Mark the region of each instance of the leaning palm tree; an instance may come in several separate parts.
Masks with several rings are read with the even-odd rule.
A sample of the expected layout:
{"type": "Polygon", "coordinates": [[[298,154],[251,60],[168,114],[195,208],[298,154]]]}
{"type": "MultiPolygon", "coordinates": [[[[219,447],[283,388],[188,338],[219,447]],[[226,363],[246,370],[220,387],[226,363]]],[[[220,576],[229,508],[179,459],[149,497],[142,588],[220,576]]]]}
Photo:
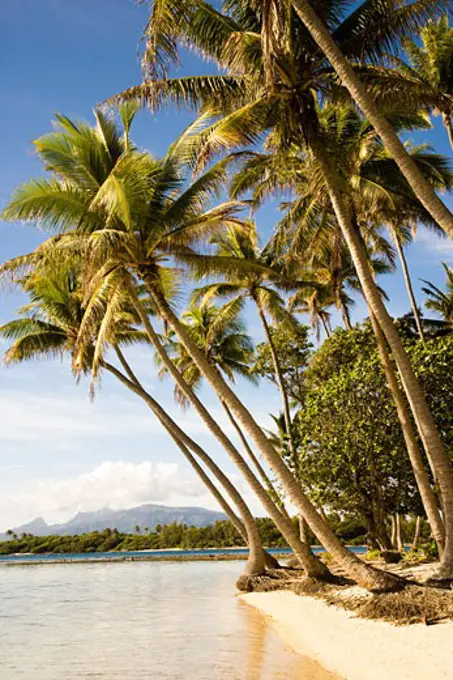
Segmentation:
{"type": "MultiPolygon", "coordinates": [[[[154,309],[163,321],[173,328],[200,370],[221,399],[225,401],[276,475],[285,491],[321,541],[350,575],[366,587],[373,589],[399,588],[402,583],[391,575],[367,566],[345,547],[310,502],[249,411],[191,338],[166,297],[162,285],[162,270],[168,268],[168,255],[180,260],[201,237],[240,223],[235,215],[237,204],[230,202],[207,208],[215,191],[224,185],[225,162],[217,163],[191,183],[187,183],[194,146],[193,129],[199,130],[202,124],[198,121],[175,142],[164,159],[155,159],[134,149],[121,150],[114,123],[98,114],[98,130],[62,118],[57,132],[37,141],[38,153],[52,174],[50,181],[40,180],[20,187],[13,196],[3,214],[4,218],[37,222],[50,229],[71,232],[74,238],[84,240],[85,260],[90,268],[90,313],[96,317],[97,301],[126,290],[153,347],[174,380],[209,429],[245,474],[244,459],[171,361],[136,291],[136,279],[143,282],[154,309]]],[[[325,576],[325,571],[298,540],[297,552],[308,573],[325,576]]],[[[264,489],[266,502],[270,498],[264,489]]]]}
{"type": "Polygon", "coordinates": [[[427,296],[425,303],[426,308],[440,315],[445,325],[449,328],[453,328],[453,268],[442,262],[446,275],[446,291],[441,290],[439,287],[428,281],[424,280],[426,286],[421,289],[427,296]]]}
{"type": "MultiPolygon", "coordinates": [[[[375,102],[372,94],[360,79],[338,39],[341,33],[336,27],[333,31],[317,13],[318,3],[305,0],[290,0],[292,4],[318,47],[322,50],[346,89],[382,139],[387,150],[392,156],[415,194],[433,219],[453,238],[453,216],[423,176],[392,127],[375,102]]],[[[384,58],[383,51],[395,44],[399,38],[418,26],[428,17],[434,17],[436,13],[450,7],[448,0],[432,1],[428,3],[423,0],[412,2],[408,5],[397,0],[378,1],[374,2],[365,2],[353,13],[365,28],[360,37],[356,35],[359,44],[353,39],[356,49],[362,49],[361,60],[369,48],[368,40],[378,32],[381,50],[374,49],[373,59],[384,58]],[[385,39],[380,31],[376,31],[377,22],[384,31],[385,39]]],[[[275,0],[277,8],[282,0],[275,0]]]]}
{"type": "MultiPolygon", "coordinates": [[[[446,232],[453,237],[453,216],[421,174],[367,87],[358,75],[358,64],[383,62],[391,51],[396,52],[400,38],[414,33],[427,18],[433,18],[449,6],[449,0],[414,0],[408,4],[399,0],[367,0],[349,12],[349,3],[339,3],[335,0],[271,0],[262,7],[253,2],[232,1],[224,2],[224,12],[222,16],[212,5],[202,0],[181,0],[177,3],[166,0],[155,0],[145,34],[144,69],[146,80],[143,88],[134,88],[121,96],[141,96],[155,103],[170,95],[174,100],[193,103],[200,97],[214,97],[218,108],[224,105],[232,93],[237,101],[242,99],[246,83],[242,76],[260,74],[265,76],[271,94],[275,97],[275,75],[280,80],[293,103],[289,119],[300,125],[310,111],[311,89],[321,86],[320,77],[326,79],[323,95],[333,82],[330,71],[334,72],[380,136],[412,188],[426,209],[446,232]],[[228,76],[187,78],[167,82],[165,77],[170,63],[178,60],[178,41],[225,66],[232,67],[228,76]],[[302,25],[297,27],[295,34],[288,39],[288,27],[294,26],[294,11],[302,25]],[[257,41],[262,42],[264,57],[261,64],[256,63],[260,52],[257,41]],[[297,52],[303,45],[306,52],[301,59],[297,52]],[[245,41],[238,36],[241,30],[246,32],[245,41]],[[227,53],[223,47],[228,40],[230,44],[227,53]],[[244,71],[244,55],[248,66],[244,71]],[[303,74],[300,79],[298,65],[303,74]]],[[[257,111],[249,110],[252,123],[257,111]]]]}
{"type": "MultiPolygon", "coordinates": [[[[86,310],[79,267],[64,268],[56,272],[43,271],[29,275],[22,283],[24,291],[30,297],[30,303],[19,310],[20,317],[0,327],[0,337],[13,341],[4,358],[5,364],[13,364],[33,359],[67,355],[71,357],[73,372],[77,375],[92,372],[91,362],[97,351],[98,338],[92,337],[88,343],[84,341],[83,353],[80,349],[80,331],[86,310]]],[[[213,495],[232,522],[241,537],[249,543],[251,554],[245,573],[262,573],[265,560],[274,567],[276,563],[267,555],[263,554],[255,521],[239,493],[228,478],[201,447],[183,432],[159,404],[141,386],[126,359],[121,345],[129,345],[146,340],[146,335],[134,327],[135,317],[123,295],[120,305],[116,304],[114,310],[108,309],[104,318],[109,318],[108,327],[102,330],[103,343],[108,342],[116,353],[124,373],[105,359],[103,351],[99,361],[101,366],[144,400],[151,409],[202,481],[213,495]],[[229,495],[238,508],[242,518],[241,522],[227,501],[196,459],[190,449],[198,456],[229,495]]]]}
{"type": "MultiPolygon", "coordinates": [[[[218,308],[210,304],[202,304],[198,307],[192,306],[183,314],[182,318],[193,338],[208,358],[230,382],[234,383],[237,375],[255,384],[257,379],[249,369],[254,355],[254,346],[251,338],[247,335],[245,326],[238,314],[240,306],[234,300],[232,304],[228,303],[222,307],[218,308]]],[[[194,389],[198,389],[202,384],[203,376],[184,347],[177,339],[173,331],[167,334],[167,350],[188,384],[194,389]]],[[[274,499],[278,497],[266,472],[250,446],[243,432],[226,403],[222,405],[243,446],[265,485],[274,499]]],[[[175,398],[181,404],[187,407],[187,399],[175,386],[175,398]]],[[[160,376],[166,375],[167,371],[163,369],[160,376]]]]}
{"type": "MultiPolygon", "coordinates": [[[[355,232],[375,276],[388,270],[393,261],[393,252],[379,233],[380,224],[387,224],[394,235],[400,235],[399,214],[403,211],[412,225],[423,218],[431,227],[429,216],[415,198],[406,181],[368,124],[350,106],[342,107],[327,106],[320,113],[326,144],[333,159],[341,159],[337,172],[348,189],[355,232]]],[[[299,263],[302,252],[305,260],[313,263],[328,246],[335,255],[332,281],[337,298],[342,290],[338,256],[341,251],[341,243],[338,239],[338,228],[328,219],[330,199],[316,165],[310,156],[294,144],[285,154],[254,155],[247,160],[233,183],[234,195],[253,188],[252,200],[255,206],[276,186],[289,187],[295,191],[296,198],[285,205],[289,213],[280,221],[273,238],[273,248],[277,255],[299,263]],[[293,174],[287,174],[286,167],[292,168],[293,174]]],[[[395,401],[410,457],[433,531],[441,549],[445,541],[444,527],[422,458],[414,429],[392,365],[385,338],[371,308],[370,313],[384,370],[395,401]]],[[[450,186],[451,174],[445,159],[424,148],[412,149],[414,158],[433,185],[440,188],[450,186]]],[[[422,118],[410,112],[392,111],[393,124],[401,126],[402,119],[413,128],[427,123],[422,118]]],[[[362,289],[359,278],[352,273],[350,281],[355,289],[362,289]]],[[[293,305],[300,295],[296,293],[293,305]]]]}
{"type": "MultiPolygon", "coordinates": [[[[191,336],[212,364],[233,383],[236,374],[251,379],[250,366],[253,355],[253,345],[250,339],[245,333],[245,328],[237,315],[242,306],[242,298],[234,298],[219,308],[207,303],[190,309],[182,317],[191,336]]],[[[290,518],[278,493],[248,442],[243,432],[227,405],[221,402],[230,421],[238,434],[246,452],[260,475],[269,499],[263,495],[263,489],[257,486],[249,471],[246,471],[246,478],[273,520],[285,536],[290,536],[291,546],[299,546],[299,541],[292,526],[290,518]]],[[[176,365],[191,388],[195,389],[201,385],[203,376],[182,343],[170,339],[171,345],[170,353],[176,365]]],[[[185,396],[176,388],[176,397],[178,401],[187,404],[185,396]]],[[[307,555],[309,551],[308,546],[303,546],[307,555]]],[[[300,547],[295,550],[297,556],[300,547]]]]}

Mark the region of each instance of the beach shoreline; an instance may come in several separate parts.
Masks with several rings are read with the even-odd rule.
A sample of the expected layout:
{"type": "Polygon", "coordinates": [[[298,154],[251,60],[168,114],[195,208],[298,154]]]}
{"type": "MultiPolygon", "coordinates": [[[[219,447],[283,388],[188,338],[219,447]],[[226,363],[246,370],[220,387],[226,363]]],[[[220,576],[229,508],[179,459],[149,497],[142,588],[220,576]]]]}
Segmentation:
{"type": "Polygon", "coordinates": [[[283,591],[246,593],[238,596],[244,602],[260,611],[267,618],[289,646],[299,653],[315,659],[325,668],[348,680],[434,680],[450,680],[453,676],[453,622],[449,621],[432,626],[421,624],[397,626],[387,622],[359,618],[352,612],[318,599],[283,591]]]}
{"type": "MultiPolygon", "coordinates": [[[[92,564],[123,562],[164,561],[180,562],[203,561],[246,561],[248,557],[248,553],[224,553],[208,552],[197,554],[184,555],[172,554],[177,552],[177,549],[168,549],[168,554],[152,554],[152,551],[143,551],[143,554],[131,554],[125,551],[123,554],[101,555],[98,558],[95,553],[90,553],[85,556],[69,556],[47,554],[40,556],[29,554],[18,554],[9,556],[4,559],[0,559],[0,566],[19,566],[57,564],[92,564]]],[[[278,553],[272,553],[276,559],[288,559],[288,553],[278,553]]],[[[156,553],[161,553],[161,551],[156,551],[156,553]]]]}

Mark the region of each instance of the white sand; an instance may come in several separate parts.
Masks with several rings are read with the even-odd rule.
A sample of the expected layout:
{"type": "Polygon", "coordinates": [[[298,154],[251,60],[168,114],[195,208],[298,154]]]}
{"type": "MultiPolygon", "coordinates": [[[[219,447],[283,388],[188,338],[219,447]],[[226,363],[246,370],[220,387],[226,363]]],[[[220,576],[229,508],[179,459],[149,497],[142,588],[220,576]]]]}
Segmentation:
{"type": "Polygon", "coordinates": [[[397,627],[385,622],[359,619],[352,613],[307,596],[298,596],[288,591],[252,593],[239,596],[242,600],[255,607],[270,618],[272,623],[290,646],[297,652],[314,658],[327,669],[348,680],[453,680],[453,621],[430,626],[419,624],[397,627]]]}

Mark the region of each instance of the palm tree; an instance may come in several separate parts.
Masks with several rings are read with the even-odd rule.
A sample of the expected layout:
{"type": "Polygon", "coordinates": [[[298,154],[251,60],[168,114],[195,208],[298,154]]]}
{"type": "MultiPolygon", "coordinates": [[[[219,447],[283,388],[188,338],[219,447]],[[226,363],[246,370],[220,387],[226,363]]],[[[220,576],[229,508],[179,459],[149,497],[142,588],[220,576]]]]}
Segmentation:
{"type": "Polygon", "coordinates": [[[268,252],[267,247],[258,248],[256,227],[251,223],[247,231],[230,228],[224,234],[212,238],[211,242],[215,249],[214,254],[206,255],[195,254],[188,260],[192,270],[198,278],[221,275],[223,281],[209,284],[194,292],[193,301],[201,300],[202,305],[215,298],[228,297],[232,298],[232,304],[242,305],[248,298],[255,304],[272,357],[275,373],[283,404],[283,411],[286,423],[290,449],[295,456],[295,448],[293,443],[289,400],[277,351],[270,330],[268,316],[276,323],[285,323],[295,328],[297,325],[292,315],[287,312],[284,299],[279,294],[278,287],[291,288],[302,287],[302,283],[290,281],[272,263],[272,257],[268,252]]]}
{"type": "MultiPolygon", "coordinates": [[[[414,224],[424,218],[429,226],[433,226],[423,208],[416,200],[408,184],[384,149],[367,122],[359,117],[350,106],[336,107],[327,106],[320,113],[326,144],[333,158],[342,159],[338,174],[348,186],[357,237],[364,253],[375,252],[378,256],[367,255],[374,274],[387,272],[393,260],[392,251],[376,230],[382,222],[388,224],[395,237],[401,238],[401,228],[396,226],[400,211],[405,213],[407,220],[414,224]]],[[[343,293],[342,272],[339,263],[343,249],[338,238],[338,228],[328,220],[329,199],[312,158],[294,144],[288,152],[278,155],[255,155],[248,159],[233,183],[234,196],[240,195],[245,190],[253,189],[253,204],[257,205],[275,186],[293,188],[299,195],[286,205],[288,213],[277,226],[273,239],[276,253],[298,263],[302,253],[311,266],[319,260],[319,253],[332,251],[330,258],[332,265],[331,287],[335,293],[326,288],[322,289],[327,302],[339,299],[343,293]],[[286,167],[292,168],[293,173],[287,173],[286,167]]],[[[370,313],[383,367],[396,404],[410,457],[433,531],[442,549],[445,539],[444,528],[423,462],[414,429],[390,359],[386,342],[372,308],[370,313]]],[[[451,182],[451,174],[444,158],[432,153],[426,147],[411,150],[415,159],[434,186],[448,187],[451,182]]],[[[404,122],[412,128],[424,125],[423,119],[410,112],[403,114],[397,110],[392,112],[391,121],[399,127],[404,122]]],[[[349,284],[355,289],[362,289],[356,273],[352,270],[349,275],[349,284]]],[[[293,308],[302,296],[297,292],[292,300],[293,308]]],[[[313,306],[317,299],[314,294],[309,300],[313,306]]]]}
{"type": "MultiPolygon", "coordinates": [[[[40,275],[32,275],[24,281],[23,286],[31,300],[30,304],[20,310],[21,317],[0,327],[0,336],[14,341],[5,355],[5,362],[9,364],[42,357],[62,356],[68,353],[72,358],[73,371],[77,373],[90,371],[90,363],[96,352],[95,346],[85,347],[82,355],[78,345],[80,338],[80,330],[86,310],[83,303],[83,292],[80,286],[81,282],[76,270],[64,270],[53,274],[45,271],[40,275]],[[81,355],[86,360],[81,365],[81,355]]],[[[143,332],[130,328],[131,312],[124,318],[118,318],[118,308],[115,320],[111,320],[107,335],[115,350],[126,375],[100,357],[100,364],[145,401],[155,414],[193,468],[230,518],[236,529],[248,541],[251,552],[246,573],[261,573],[264,557],[255,522],[245,503],[229,479],[203,450],[181,430],[165,411],[142,387],[133,373],[117,343],[129,344],[144,340],[143,332]],[[234,512],[191,453],[189,449],[193,450],[224,487],[241,513],[244,524],[240,522],[234,512]]]]}
{"type": "Polygon", "coordinates": [[[449,328],[453,328],[453,269],[444,262],[442,263],[446,274],[446,292],[443,291],[432,283],[424,280],[426,287],[421,288],[428,297],[424,305],[429,309],[436,312],[442,317],[443,321],[449,328]]]}
{"type": "MultiPolygon", "coordinates": [[[[306,50],[307,58],[295,60],[295,49],[303,49],[304,43],[299,33],[297,39],[287,33],[279,36],[279,50],[272,53],[266,50],[267,43],[260,38],[264,23],[251,11],[247,16],[247,30],[239,24],[241,17],[222,17],[212,9],[198,6],[188,29],[184,22],[176,23],[169,30],[174,38],[185,32],[187,40],[229,70],[228,77],[201,79],[170,79],[160,82],[152,82],[123,94],[123,98],[141,98],[156,107],[166,96],[174,101],[194,103],[201,100],[206,110],[211,105],[211,112],[222,110],[226,115],[206,137],[204,156],[210,151],[255,140],[264,129],[274,126],[283,144],[295,138],[300,145],[304,139],[322,176],[344,238],[350,250],[364,294],[390,346],[403,381],[403,385],[428,455],[434,468],[441,491],[448,526],[453,527],[453,471],[422,390],[417,380],[393,322],[385,307],[369,266],[361,241],[351,222],[349,209],[335,167],[335,162],[319,132],[313,88],[321,85],[326,69],[320,75],[312,58],[313,44],[306,50]],[[311,86],[301,90],[301,83],[308,78],[311,86]],[[303,112],[304,116],[298,116],[293,112],[303,112]]],[[[419,176],[416,165],[400,143],[390,124],[378,114],[380,133],[412,187],[413,166],[419,176]]],[[[423,179],[415,193],[446,230],[453,218],[423,179]]],[[[443,579],[453,573],[453,539],[448,539],[443,564],[437,575],[443,579]]],[[[357,31],[350,45],[359,45],[360,26],[364,17],[359,13],[347,24],[350,29],[358,17],[357,31]]],[[[379,49],[373,41],[373,33],[368,33],[366,44],[360,46],[361,51],[379,49]]],[[[374,106],[369,119],[376,129],[376,115],[374,106]]],[[[357,78],[354,72],[345,61],[347,74],[357,78]]],[[[292,28],[294,23],[289,20],[280,30],[292,28]]],[[[343,55],[337,49],[335,68],[343,55]]],[[[330,35],[321,22],[318,31],[330,35]]],[[[211,381],[214,385],[217,377],[211,373],[211,381]]],[[[251,433],[254,425],[249,421],[251,433]]],[[[163,26],[159,26],[155,38],[163,26]]]]}
{"type": "MultiPolygon", "coordinates": [[[[237,315],[242,305],[242,298],[236,298],[219,308],[205,303],[198,308],[192,308],[182,316],[190,334],[212,365],[216,366],[232,383],[236,373],[250,378],[249,367],[253,353],[253,345],[250,339],[245,333],[245,328],[237,315]]],[[[245,477],[277,527],[288,540],[296,555],[303,555],[302,564],[307,560],[312,561],[317,559],[309,556],[309,546],[301,545],[293,527],[289,515],[280,500],[277,492],[250,446],[239,425],[226,404],[222,403],[229,418],[239,435],[243,445],[258,471],[264,483],[264,489],[254,478],[249,469],[242,462],[242,467],[245,477]]],[[[202,374],[182,344],[175,341],[170,351],[176,366],[192,389],[196,388],[201,384],[202,374]]],[[[315,569],[326,578],[330,575],[320,564],[315,569]]],[[[176,395],[179,402],[186,403],[185,395],[176,390],[176,395]]],[[[239,463],[236,456],[232,461],[239,463]]]]}
{"type": "MultiPolygon", "coordinates": [[[[192,306],[181,316],[192,336],[210,361],[233,383],[237,374],[255,384],[257,378],[251,373],[250,368],[254,353],[254,344],[246,332],[245,326],[238,315],[239,306],[234,302],[218,308],[210,304],[203,304],[198,307],[192,306]]],[[[176,340],[174,331],[167,334],[167,351],[191,388],[196,389],[200,386],[203,378],[199,370],[181,343],[176,340]]],[[[272,496],[276,497],[271,481],[253,451],[239,425],[227,405],[222,403],[227,416],[237,433],[247,453],[272,496]]],[[[174,394],[178,402],[186,407],[187,401],[176,385],[174,394]]],[[[165,368],[160,375],[166,374],[165,368]]]]}
{"type": "MultiPolygon", "coordinates": [[[[341,49],[341,43],[338,39],[338,29],[331,31],[316,11],[307,0],[291,0],[293,6],[317,45],[323,52],[353,99],[373,126],[414,192],[426,210],[451,238],[453,238],[453,216],[423,176],[410,156],[391,125],[379,109],[365,84],[361,81],[354,68],[348,60],[349,55],[341,49]]],[[[447,2],[433,0],[428,6],[423,0],[412,2],[409,8],[396,0],[388,0],[385,2],[363,3],[355,13],[365,25],[369,37],[378,32],[382,47],[390,45],[409,29],[424,20],[428,9],[432,17],[438,11],[448,6],[447,2]],[[387,29],[386,40],[376,28],[376,18],[381,19],[381,28],[387,29]],[[382,18],[391,18],[386,27],[382,27],[382,18]]],[[[365,55],[367,48],[364,43],[361,48],[365,55]]]]}
{"type": "Polygon", "coordinates": [[[307,289],[292,296],[289,301],[289,310],[295,314],[308,314],[310,321],[311,328],[315,333],[316,338],[319,344],[321,333],[321,325],[327,338],[330,338],[332,332],[331,321],[331,313],[327,310],[333,306],[333,300],[332,291],[326,286],[319,286],[313,291],[307,289]]]}
{"type": "MultiPolygon", "coordinates": [[[[211,243],[215,246],[215,255],[192,255],[188,260],[193,271],[198,278],[216,274],[222,276],[222,281],[209,284],[195,291],[193,301],[201,300],[202,305],[217,297],[230,297],[232,305],[242,305],[247,298],[255,303],[272,359],[276,380],[282,400],[286,434],[290,455],[293,461],[292,470],[298,472],[296,446],[294,441],[293,424],[291,415],[289,398],[278,353],[271,332],[268,316],[276,323],[283,323],[297,330],[297,323],[291,313],[286,310],[285,303],[278,290],[278,286],[285,289],[297,287],[301,290],[307,287],[301,282],[294,282],[286,278],[272,262],[272,255],[266,245],[262,248],[258,247],[256,228],[252,224],[247,232],[231,228],[224,234],[211,239],[211,243]]],[[[304,524],[303,516],[300,516],[300,525],[304,524]]],[[[310,281],[309,288],[314,288],[310,281]]]]}
{"type": "MultiPolygon", "coordinates": [[[[174,143],[165,158],[158,160],[132,149],[126,152],[113,123],[98,113],[98,128],[93,130],[84,124],[77,125],[62,117],[58,131],[37,141],[38,152],[53,175],[51,181],[41,180],[22,186],[13,196],[4,213],[4,218],[37,222],[55,230],[72,231],[75,240],[81,239],[85,246],[84,256],[90,279],[90,303],[85,316],[96,318],[100,300],[126,292],[156,352],[175,381],[210,430],[226,450],[237,458],[238,467],[245,473],[242,457],[171,361],[136,291],[136,277],[143,281],[153,306],[163,321],[173,328],[198,367],[214,389],[221,401],[225,401],[279,479],[285,491],[305,517],[312,530],[352,577],[371,589],[399,588],[402,584],[391,575],[373,569],[347,550],[310,502],[249,411],[192,339],[165,296],[162,281],[168,255],[181,259],[187,255],[188,248],[202,236],[240,223],[235,216],[237,205],[230,201],[206,210],[207,203],[224,182],[226,161],[219,162],[190,184],[186,183],[194,148],[193,129],[199,130],[201,123],[197,122],[174,143]]],[[[320,575],[319,563],[309,552],[302,556],[308,572],[320,575]]],[[[254,531],[254,521],[249,528],[254,531]]]]}
{"type": "Polygon", "coordinates": [[[436,115],[440,114],[452,148],[453,148],[453,127],[452,123],[453,109],[453,80],[452,75],[453,53],[453,30],[450,26],[447,13],[436,21],[432,20],[420,29],[418,42],[407,40],[403,42],[408,58],[408,64],[396,57],[395,62],[399,72],[388,74],[388,84],[394,92],[394,96],[398,95],[404,100],[410,98],[414,99],[436,115]]]}

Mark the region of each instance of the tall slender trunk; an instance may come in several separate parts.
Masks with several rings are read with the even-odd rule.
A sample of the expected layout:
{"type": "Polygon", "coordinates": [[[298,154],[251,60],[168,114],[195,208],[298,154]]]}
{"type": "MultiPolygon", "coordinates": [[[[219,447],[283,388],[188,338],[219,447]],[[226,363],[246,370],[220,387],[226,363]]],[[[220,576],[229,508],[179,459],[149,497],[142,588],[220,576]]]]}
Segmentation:
{"type": "Polygon", "coordinates": [[[391,232],[401,263],[403,274],[415,321],[419,335],[422,341],[425,342],[425,337],[420,312],[416,301],[411,279],[403,247],[402,246],[401,240],[395,228],[391,226],[391,232]]]}
{"type": "Polygon", "coordinates": [[[257,525],[255,519],[237,490],[228,478],[204,450],[182,431],[176,423],[150,394],[143,389],[138,381],[134,382],[130,380],[113,366],[104,361],[103,366],[127,387],[143,399],[151,409],[196,472],[230,518],[236,530],[245,538],[249,548],[249,557],[246,569],[246,574],[263,574],[265,567],[265,558],[257,525]],[[240,512],[244,524],[242,525],[230,507],[220,494],[215,486],[189,451],[189,446],[223,486],[240,512]]]}
{"type": "Polygon", "coordinates": [[[405,443],[423,505],[434,537],[439,549],[439,554],[442,554],[445,543],[445,528],[439,510],[435,494],[431,486],[429,477],[425,467],[412,420],[408,411],[406,399],[401,390],[388,350],[387,344],[380,327],[371,309],[370,310],[370,317],[376,339],[378,350],[388,386],[394,400],[405,443]]]}
{"type": "MultiPolygon", "coordinates": [[[[270,494],[272,499],[275,500],[279,498],[278,493],[254,452],[250,446],[242,430],[237,421],[234,417],[226,403],[222,401],[222,405],[231,423],[235,429],[249,457],[253,463],[265,486],[270,494]]],[[[289,522],[291,519],[282,501],[279,509],[289,522]]]]}
{"type": "Polygon", "coordinates": [[[388,342],[399,372],[411,409],[428,457],[435,472],[436,481],[439,486],[445,518],[446,544],[442,562],[435,575],[435,579],[453,579],[453,468],[444,447],[424,394],[415,375],[396,328],[382,300],[376,285],[365,253],[358,235],[353,228],[349,213],[335,178],[320,142],[316,141],[311,144],[312,151],[322,171],[336,216],[350,251],[367,303],[372,310],[388,342]]]}
{"type": "Polygon", "coordinates": [[[350,318],[349,312],[344,302],[341,302],[340,304],[343,322],[346,330],[351,330],[353,329],[350,318]]]}
{"type": "Polygon", "coordinates": [[[418,548],[418,546],[421,534],[421,529],[422,517],[418,515],[416,518],[415,528],[414,533],[414,535],[411,546],[411,550],[416,551],[418,548]]]}
{"type": "Polygon", "coordinates": [[[453,237],[453,216],[443,202],[439,199],[430,183],[425,179],[414,161],[388,121],[380,112],[373,98],[335,42],[325,24],[316,14],[308,0],[291,0],[294,8],[316,43],[323,52],[353,99],[373,126],[381,138],[386,148],[392,156],[417,197],[433,218],[452,239],[453,237]]]}
{"type": "Polygon", "coordinates": [[[268,323],[264,311],[258,301],[255,300],[258,312],[269,348],[278,385],[282,400],[284,418],[291,456],[293,460],[294,472],[297,478],[296,468],[297,469],[296,451],[292,429],[292,422],[289,401],[286,389],[279,359],[268,323]]]}
{"type": "MultiPolygon", "coordinates": [[[[221,401],[224,400],[238,419],[241,425],[250,436],[268,464],[274,471],[288,496],[293,502],[299,512],[303,514],[313,532],[324,546],[351,577],[363,586],[371,590],[391,590],[401,588],[401,581],[391,574],[377,570],[365,564],[345,547],[329,526],[318,513],[295,479],[252,416],[215,368],[211,365],[167,303],[160,290],[152,280],[147,282],[149,291],[158,313],[173,329],[201,372],[211,385],[221,401]]],[[[304,548],[304,558],[310,562],[316,559],[305,545],[304,548]]],[[[147,331],[150,325],[149,320],[142,310],[141,317],[147,331]]],[[[174,372],[173,364],[170,371],[174,372]]],[[[155,344],[156,338],[151,341],[155,344]]],[[[178,381],[182,376],[177,376],[178,381]]]]}
{"type": "MultiPolygon", "coordinates": [[[[319,314],[319,317],[323,326],[324,331],[326,336],[326,338],[330,338],[330,336],[331,334],[325,318],[324,317],[324,316],[321,311],[319,314]]],[[[319,339],[318,337],[318,341],[319,343],[319,339]]]]}
{"type": "Polygon", "coordinates": [[[402,536],[401,516],[398,512],[395,516],[396,532],[396,547],[399,552],[404,552],[404,544],[402,536]]]}
{"type": "Polygon", "coordinates": [[[397,531],[395,515],[391,514],[391,540],[392,546],[396,551],[397,547],[397,531]]]}
{"type": "Polygon", "coordinates": [[[445,114],[443,114],[442,119],[443,119],[443,123],[448,135],[449,140],[452,150],[453,148],[453,132],[452,119],[451,115],[445,114]]]}
{"type": "MultiPolygon", "coordinates": [[[[278,385],[282,400],[285,424],[288,438],[290,453],[292,460],[294,475],[299,483],[301,482],[298,467],[297,453],[294,440],[291,415],[288,395],[286,389],[280,362],[269,325],[264,310],[256,298],[255,300],[258,312],[269,348],[278,385]]],[[[307,539],[309,534],[306,522],[302,514],[299,514],[299,534],[301,541],[309,547],[311,542],[307,539]]]]}
{"type": "MultiPolygon", "coordinates": [[[[157,353],[178,387],[195,409],[207,427],[223,447],[243,475],[269,515],[292,549],[306,571],[308,575],[319,578],[330,578],[330,573],[326,566],[311,553],[310,549],[301,542],[292,523],[288,522],[280,510],[270,498],[266,490],[260,483],[241,455],[186,382],[168,355],[141,304],[132,285],[127,283],[129,295],[150,340],[157,353]]],[[[192,340],[184,327],[177,319],[160,294],[156,294],[152,285],[149,290],[159,311],[162,300],[167,311],[167,319],[162,312],[163,319],[177,332],[181,331],[181,342],[185,338],[189,347],[193,347],[193,359],[203,375],[203,367],[207,365],[209,374],[213,373],[226,388],[223,392],[227,394],[231,391],[221,376],[211,365],[202,352],[192,340]]],[[[228,403],[221,390],[219,395],[220,401],[225,400],[234,413],[235,409],[228,403]]],[[[262,432],[263,437],[266,442],[267,448],[271,448],[273,456],[278,457],[262,432]]]]}

